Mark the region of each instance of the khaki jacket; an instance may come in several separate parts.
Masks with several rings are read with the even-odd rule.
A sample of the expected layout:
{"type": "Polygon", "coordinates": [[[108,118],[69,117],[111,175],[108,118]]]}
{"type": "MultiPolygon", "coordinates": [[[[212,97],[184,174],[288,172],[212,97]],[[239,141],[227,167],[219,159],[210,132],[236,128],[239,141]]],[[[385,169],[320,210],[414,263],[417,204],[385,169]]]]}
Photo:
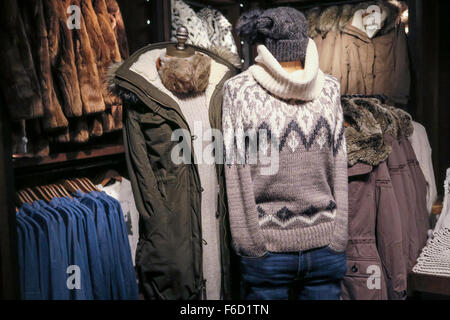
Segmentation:
{"type": "MultiPolygon", "coordinates": [[[[329,37],[336,37],[334,50],[333,63],[331,73],[341,81],[341,94],[386,95],[390,102],[402,105],[406,105],[410,95],[410,68],[407,41],[404,26],[400,25],[386,33],[384,33],[371,39],[362,31],[352,25],[347,25],[342,33],[336,35],[330,32],[329,37]]],[[[321,50],[330,50],[329,48],[325,49],[323,45],[321,50]]]]}
{"type": "MultiPolygon", "coordinates": [[[[181,300],[193,299],[198,300],[204,298],[205,285],[203,277],[201,210],[202,189],[197,164],[175,164],[171,159],[171,152],[178,143],[170,138],[174,131],[180,129],[191,132],[178,104],[169,96],[157,88],[154,82],[158,75],[151,72],[150,64],[155,64],[158,55],[167,48],[168,43],[161,43],[147,46],[133,54],[116,70],[111,70],[111,86],[124,100],[124,138],[128,168],[138,211],[140,215],[140,236],[136,256],[136,263],[141,289],[146,299],[181,300]]],[[[211,128],[222,129],[222,87],[225,81],[236,75],[237,69],[231,64],[207,50],[195,47],[196,51],[209,55],[221,72],[215,72],[207,91],[211,128]]],[[[217,220],[220,226],[222,277],[222,295],[225,299],[230,298],[231,292],[230,282],[231,274],[229,242],[230,238],[227,213],[223,165],[217,165],[217,173],[219,184],[217,220]]],[[[194,136],[187,136],[188,141],[195,140],[194,136]]]]}

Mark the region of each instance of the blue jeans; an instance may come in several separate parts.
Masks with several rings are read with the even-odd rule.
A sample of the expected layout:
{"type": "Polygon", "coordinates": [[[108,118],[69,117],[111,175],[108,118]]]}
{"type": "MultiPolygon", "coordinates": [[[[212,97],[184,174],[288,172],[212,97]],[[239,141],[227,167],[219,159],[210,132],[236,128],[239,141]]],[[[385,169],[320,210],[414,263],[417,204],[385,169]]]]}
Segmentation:
{"type": "Polygon", "coordinates": [[[339,300],[341,292],[341,283],[347,271],[346,254],[334,252],[327,247],[295,253],[269,253],[261,258],[250,258],[242,257],[240,261],[242,280],[242,297],[246,300],[339,300]]]}

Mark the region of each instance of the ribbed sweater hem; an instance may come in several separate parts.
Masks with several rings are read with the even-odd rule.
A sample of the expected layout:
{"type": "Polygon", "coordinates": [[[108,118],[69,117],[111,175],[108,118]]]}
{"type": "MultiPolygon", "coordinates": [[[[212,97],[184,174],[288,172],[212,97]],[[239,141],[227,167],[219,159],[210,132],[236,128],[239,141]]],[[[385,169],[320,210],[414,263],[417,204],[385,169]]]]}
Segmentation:
{"type": "Polygon", "coordinates": [[[262,229],[261,231],[265,239],[267,251],[279,253],[282,252],[293,252],[302,251],[324,247],[329,245],[332,241],[335,222],[331,220],[330,222],[326,222],[306,228],[293,229],[289,230],[285,229],[262,229]]]}

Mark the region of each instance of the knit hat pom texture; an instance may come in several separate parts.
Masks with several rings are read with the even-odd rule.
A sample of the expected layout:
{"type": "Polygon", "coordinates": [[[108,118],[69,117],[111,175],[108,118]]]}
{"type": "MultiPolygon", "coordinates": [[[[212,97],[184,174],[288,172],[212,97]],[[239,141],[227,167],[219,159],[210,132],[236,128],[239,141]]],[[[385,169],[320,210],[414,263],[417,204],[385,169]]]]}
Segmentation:
{"type": "Polygon", "coordinates": [[[308,36],[308,23],[303,13],[293,8],[285,7],[279,7],[265,10],[255,9],[243,14],[237,23],[236,29],[241,37],[252,43],[263,43],[272,54],[279,62],[294,61],[302,61],[304,64],[309,39],[308,36]]]}

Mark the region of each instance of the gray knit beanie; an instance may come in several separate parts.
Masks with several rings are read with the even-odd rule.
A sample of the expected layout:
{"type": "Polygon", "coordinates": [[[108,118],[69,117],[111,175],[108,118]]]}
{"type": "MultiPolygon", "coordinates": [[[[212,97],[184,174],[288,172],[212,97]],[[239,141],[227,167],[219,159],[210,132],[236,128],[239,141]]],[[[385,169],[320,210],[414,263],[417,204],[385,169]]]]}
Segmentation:
{"type": "Polygon", "coordinates": [[[243,14],[237,23],[236,28],[241,37],[255,43],[263,43],[272,54],[279,62],[294,61],[300,61],[305,62],[306,52],[309,40],[308,35],[308,23],[303,13],[293,8],[285,7],[281,7],[264,10],[256,9],[243,14]]]}

